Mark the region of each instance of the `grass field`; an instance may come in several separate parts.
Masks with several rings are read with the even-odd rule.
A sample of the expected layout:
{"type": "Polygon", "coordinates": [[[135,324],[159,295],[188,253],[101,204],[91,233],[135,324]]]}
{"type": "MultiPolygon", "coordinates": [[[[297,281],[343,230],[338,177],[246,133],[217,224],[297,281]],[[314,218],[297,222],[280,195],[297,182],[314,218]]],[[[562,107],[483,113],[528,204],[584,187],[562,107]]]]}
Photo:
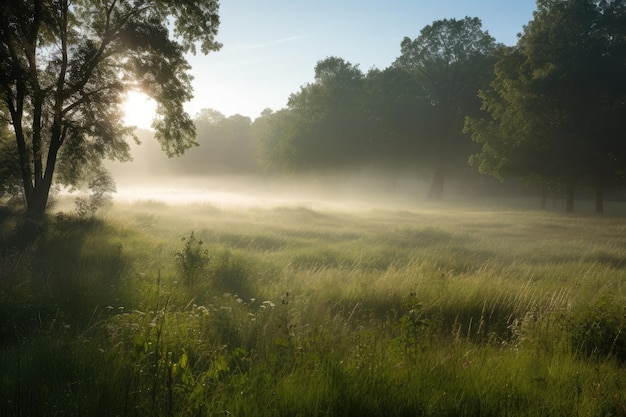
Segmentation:
{"type": "Polygon", "coordinates": [[[80,219],[67,215],[53,215],[46,225],[21,222],[9,212],[2,212],[0,256],[0,416],[625,416],[626,411],[626,217],[577,215],[480,205],[455,209],[438,206],[401,210],[317,210],[306,206],[226,209],[204,204],[173,207],[152,201],[117,206],[99,219],[80,219]]]}

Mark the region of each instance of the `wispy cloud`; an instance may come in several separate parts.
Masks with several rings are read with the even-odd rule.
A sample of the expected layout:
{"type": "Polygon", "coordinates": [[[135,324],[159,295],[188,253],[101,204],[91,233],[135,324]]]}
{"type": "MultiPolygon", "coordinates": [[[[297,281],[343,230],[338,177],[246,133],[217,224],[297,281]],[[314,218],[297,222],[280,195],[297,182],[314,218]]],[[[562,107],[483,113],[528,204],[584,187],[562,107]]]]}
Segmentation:
{"type": "Polygon", "coordinates": [[[294,41],[310,37],[307,35],[298,35],[275,40],[262,43],[255,44],[241,45],[235,49],[254,49],[267,48],[294,41]]]}

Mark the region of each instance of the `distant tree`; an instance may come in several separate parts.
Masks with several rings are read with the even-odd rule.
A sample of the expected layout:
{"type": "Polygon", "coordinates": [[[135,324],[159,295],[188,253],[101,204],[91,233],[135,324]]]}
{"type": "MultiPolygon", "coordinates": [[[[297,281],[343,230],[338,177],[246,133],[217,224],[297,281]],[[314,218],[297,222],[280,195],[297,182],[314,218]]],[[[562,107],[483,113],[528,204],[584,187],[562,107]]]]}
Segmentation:
{"type": "Polygon", "coordinates": [[[430,102],[426,99],[425,92],[418,78],[411,72],[396,66],[392,66],[383,70],[373,69],[368,72],[365,81],[366,100],[365,115],[367,122],[368,151],[372,155],[368,158],[376,163],[391,167],[403,167],[409,165],[428,165],[428,161],[434,159],[434,150],[432,144],[432,107],[430,102]]]}
{"type": "Polygon", "coordinates": [[[356,66],[338,57],[331,57],[316,63],[314,82],[303,86],[299,92],[290,96],[287,109],[271,115],[267,137],[262,145],[265,165],[288,170],[315,170],[348,166],[359,160],[363,149],[362,142],[366,128],[363,119],[363,74],[356,66]]]}
{"type": "MultiPolygon", "coordinates": [[[[445,19],[436,21],[422,29],[419,36],[415,40],[405,37],[401,44],[401,56],[395,61],[394,66],[411,72],[418,78],[423,90],[422,95],[430,106],[428,113],[432,124],[428,133],[431,139],[433,180],[428,194],[431,199],[442,199],[445,179],[451,164],[460,159],[465,161],[469,154],[469,146],[472,142],[463,135],[464,116],[478,112],[480,105],[477,94],[480,89],[486,87],[492,78],[494,59],[491,57],[497,42],[482,27],[480,19],[467,17],[461,20],[453,19],[445,19]]],[[[416,139],[422,141],[423,132],[416,132],[416,139]]]]}
{"type": "Polygon", "coordinates": [[[301,159],[299,155],[300,151],[294,144],[294,137],[298,134],[299,124],[298,125],[295,112],[288,109],[283,109],[276,112],[268,112],[261,116],[261,120],[255,121],[256,127],[255,133],[258,137],[257,142],[259,145],[257,156],[260,165],[263,170],[270,172],[293,172],[298,170],[298,165],[301,159]]]}
{"type": "Polygon", "coordinates": [[[126,138],[132,137],[132,130],[123,125],[120,106],[124,93],[130,89],[141,90],[157,101],[157,116],[153,124],[156,137],[167,155],[178,155],[195,144],[193,123],[183,108],[183,103],[191,98],[189,67],[184,52],[196,52],[197,45],[204,54],[221,48],[215,39],[219,24],[218,0],[168,0],[116,1],[74,0],[42,1],[7,0],[0,9],[0,98],[8,110],[19,157],[19,169],[28,213],[39,214],[44,213],[53,179],[72,184],[85,176],[83,170],[104,158],[123,160],[129,158],[126,138]]]}
{"type": "Polygon", "coordinates": [[[270,128],[269,121],[275,112],[271,109],[266,107],[261,113],[252,123],[250,127],[250,146],[251,146],[255,161],[255,166],[260,169],[264,168],[263,165],[263,159],[261,155],[263,148],[263,143],[270,128]]]}
{"type": "Polygon", "coordinates": [[[566,211],[574,211],[574,189],[582,186],[594,189],[596,194],[596,211],[603,212],[603,192],[608,187],[622,182],[626,161],[626,147],[624,141],[626,118],[626,5],[622,2],[613,2],[589,0],[539,0],[534,18],[526,27],[516,47],[504,52],[496,68],[496,78],[490,89],[481,94],[485,109],[491,114],[490,118],[468,119],[467,127],[476,142],[483,144],[482,152],[473,158],[482,171],[503,179],[515,178],[566,192],[566,211]]]}
{"type": "Polygon", "coordinates": [[[257,169],[255,150],[250,138],[251,122],[250,118],[238,114],[228,117],[215,110],[209,109],[202,109],[194,119],[197,135],[197,141],[199,146],[189,151],[181,159],[172,162],[178,172],[187,174],[250,173],[257,169]]]}
{"type": "Polygon", "coordinates": [[[225,160],[232,172],[243,173],[248,173],[256,171],[258,167],[256,159],[256,150],[251,137],[251,130],[252,122],[250,118],[239,114],[235,114],[227,118],[224,124],[223,129],[227,143],[225,147],[225,160]]]}

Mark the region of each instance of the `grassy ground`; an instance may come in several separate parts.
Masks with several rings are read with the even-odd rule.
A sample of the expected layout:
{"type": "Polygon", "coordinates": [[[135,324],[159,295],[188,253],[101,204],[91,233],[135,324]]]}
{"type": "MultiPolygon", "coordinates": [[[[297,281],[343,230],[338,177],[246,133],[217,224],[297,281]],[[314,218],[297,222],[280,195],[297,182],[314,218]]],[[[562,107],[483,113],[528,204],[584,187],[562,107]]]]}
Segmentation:
{"type": "Polygon", "coordinates": [[[480,206],[452,209],[439,206],[410,210],[317,211],[306,207],[226,210],[203,204],[173,208],[157,202],[117,206],[101,219],[82,220],[66,215],[53,216],[47,224],[23,223],[7,212],[0,213],[0,415],[13,416],[197,416],[220,415],[255,416],[626,416],[626,223],[615,206],[610,216],[576,215],[480,206]]]}

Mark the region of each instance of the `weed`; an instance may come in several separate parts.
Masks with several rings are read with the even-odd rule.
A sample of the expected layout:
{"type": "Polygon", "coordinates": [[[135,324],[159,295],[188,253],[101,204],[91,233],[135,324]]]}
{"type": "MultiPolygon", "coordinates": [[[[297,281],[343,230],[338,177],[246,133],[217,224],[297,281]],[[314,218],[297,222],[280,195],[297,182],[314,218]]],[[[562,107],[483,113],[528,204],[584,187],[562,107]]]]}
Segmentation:
{"type": "Polygon", "coordinates": [[[204,248],[202,240],[196,238],[195,233],[192,231],[189,235],[181,238],[181,240],[184,244],[183,248],[175,254],[178,264],[179,271],[187,285],[193,286],[196,281],[203,275],[208,259],[208,249],[204,248]]]}
{"type": "Polygon", "coordinates": [[[423,304],[417,301],[416,297],[416,293],[411,293],[405,305],[405,313],[396,321],[400,331],[399,339],[402,343],[405,351],[415,355],[420,348],[424,346],[425,340],[424,334],[432,321],[426,317],[424,313],[423,304]]]}

